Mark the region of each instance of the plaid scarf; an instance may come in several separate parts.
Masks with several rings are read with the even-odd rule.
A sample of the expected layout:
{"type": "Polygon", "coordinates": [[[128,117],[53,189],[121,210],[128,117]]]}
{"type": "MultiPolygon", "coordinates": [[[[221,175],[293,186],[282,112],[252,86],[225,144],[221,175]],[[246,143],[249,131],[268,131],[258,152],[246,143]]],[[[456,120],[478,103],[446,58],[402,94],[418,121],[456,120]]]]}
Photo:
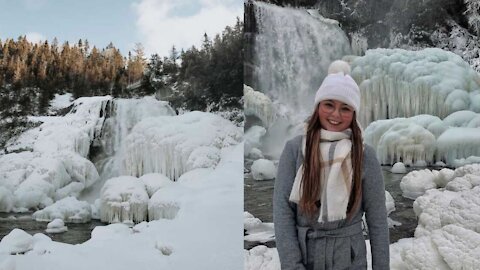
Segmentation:
{"type": "MultiPolygon", "coordinates": [[[[352,183],[352,178],[353,172],[351,160],[351,151],[352,143],[350,139],[352,130],[348,129],[342,132],[334,132],[321,129],[320,153],[322,158],[321,166],[320,189],[322,194],[319,194],[320,202],[320,212],[318,222],[322,223],[324,222],[345,219],[352,183]]],[[[298,170],[295,179],[289,199],[291,201],[298,204],[302,193],[301,185],[303,174],[303,163],[298,170]]],[[[304,136],[302,143],[302,152],[305,157],[306,136],[304,136]]]]}

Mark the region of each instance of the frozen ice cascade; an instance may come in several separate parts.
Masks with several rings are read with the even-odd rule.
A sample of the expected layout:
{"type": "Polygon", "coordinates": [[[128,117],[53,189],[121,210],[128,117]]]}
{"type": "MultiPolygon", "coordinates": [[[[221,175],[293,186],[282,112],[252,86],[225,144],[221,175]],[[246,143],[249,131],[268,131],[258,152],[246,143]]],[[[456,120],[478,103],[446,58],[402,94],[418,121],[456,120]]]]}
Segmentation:
{"type": "Polygon", "coordinates": [[[456,54],[436,48],[429,48],[419,51],[410,51],[399,49],[369,49],[363,57],[356,57],[352,62],[352,76],[359,84],[362,93],[361,98],[362,108],[360,114],[360,122],[365,126],[378,119],[389,119],[401,117],[410,117],[422,114],[428,114],[444,118],[454,112],[464,110],[480,112],[480,75],[456,54]]]}
{"type": "Polygon", "coordinates": [[[254,47],[254,64],[256,68],[254,72],[254,83],[253,88],[268,95],[272,99],[288,106],[293,114],[309,114],[313,103],[312,98],[327,72],[327,68],[332,61],[350,53],[350,46],[347,36],[341,29],[336,21],[323,18],[317,12],[304,9],[286,8],[261,2],[253,2],[256,24],[258,32],[255,36],[254,47]]]}
{"type": "Polygon", "coordinates": [[[400,161],[409,166],[413,165],[420,166],[432,165],[441,162],[454,167],[458,167],[467,164],[480,162],[480,129],[477,124],[480,113],[476,113],[471,111],[459,111],[451,114],[443,120],[436,116],[428,115],[419,115],[408,118],[398,118],[386,120],[378,120],[371,123],[365,130],[365,142],[370,145],[376,148],[378,160],[383,164],[393,164],[400,161]]]}

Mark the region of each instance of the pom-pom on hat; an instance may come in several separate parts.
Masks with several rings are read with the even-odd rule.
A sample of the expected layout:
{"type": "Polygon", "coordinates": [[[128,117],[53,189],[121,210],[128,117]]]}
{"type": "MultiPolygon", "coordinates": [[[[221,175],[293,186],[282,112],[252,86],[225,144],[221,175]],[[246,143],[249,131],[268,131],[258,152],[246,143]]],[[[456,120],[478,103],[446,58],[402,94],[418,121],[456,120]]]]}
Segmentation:
{"type": "Polygon", "coordinates": [[[360,107],[360,91],[358,86],[350,75],[350,66],[347,62],[340,60],[336,60],[329,65],[328,74],[323,81],[315,96],[315,109],[321,101],[332,99],[340,101],[353,107],[356,112],[358,112],[360,107]]]}

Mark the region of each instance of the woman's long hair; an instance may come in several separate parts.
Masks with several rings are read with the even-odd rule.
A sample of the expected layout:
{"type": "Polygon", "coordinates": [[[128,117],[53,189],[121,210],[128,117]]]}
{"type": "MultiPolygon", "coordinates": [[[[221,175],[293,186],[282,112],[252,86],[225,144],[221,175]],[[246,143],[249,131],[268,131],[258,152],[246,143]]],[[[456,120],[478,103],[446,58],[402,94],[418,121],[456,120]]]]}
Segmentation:
{"type": "MultiPolygon", "coordinates": [[[[300,208],[308,217],[313,218],[318,211],[318,207],[316,203],[319,199],[319,194],[321,194],[321,188],[320,183],[322,158],[320,152],[320,144],[321,136],[320,131],[321,127],[318,110],[315,110],[307,122],[306,143],[305,154],[303,166],[304,170],[301,188],[302,194],[299,204],[300,208]]],[[[352,131],[352,147],[351,152],[353,172],[352,181],[352,188],[347,209],[347,219],[350,221],[361,203],[362,195],[362,179],[363,153],[363,143],[361,130],[356,121],[356,113],[354,112],[353,118],[350,127],[352,131]]]]}

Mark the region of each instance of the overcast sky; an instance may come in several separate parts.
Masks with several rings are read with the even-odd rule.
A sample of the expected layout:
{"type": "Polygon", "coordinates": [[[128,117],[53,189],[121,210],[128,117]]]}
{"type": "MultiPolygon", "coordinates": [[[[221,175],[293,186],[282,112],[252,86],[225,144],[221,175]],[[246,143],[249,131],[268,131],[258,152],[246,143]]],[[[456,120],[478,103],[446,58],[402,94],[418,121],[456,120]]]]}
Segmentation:
{"type": "Polygon", "coordinates": [[[243,0],[90,0],[0,0],[0,39],[15,38],[24,35],[31,41],[46,40],[50,41],[56,36],[60,43],[67,41],[76,43],[80,38],[89,40],[90,46],[106,47],[110,41],[125,55],[138,42],[142,43],[148,55],[155,52],[163,56],[167,56],[173,44],[179,49],[183,48],[187,49],[193,45],[200,46],[204,31],[211,37],[223,30],[227,25],[233,25],[239,16],[243,21],[243,0]]]}

